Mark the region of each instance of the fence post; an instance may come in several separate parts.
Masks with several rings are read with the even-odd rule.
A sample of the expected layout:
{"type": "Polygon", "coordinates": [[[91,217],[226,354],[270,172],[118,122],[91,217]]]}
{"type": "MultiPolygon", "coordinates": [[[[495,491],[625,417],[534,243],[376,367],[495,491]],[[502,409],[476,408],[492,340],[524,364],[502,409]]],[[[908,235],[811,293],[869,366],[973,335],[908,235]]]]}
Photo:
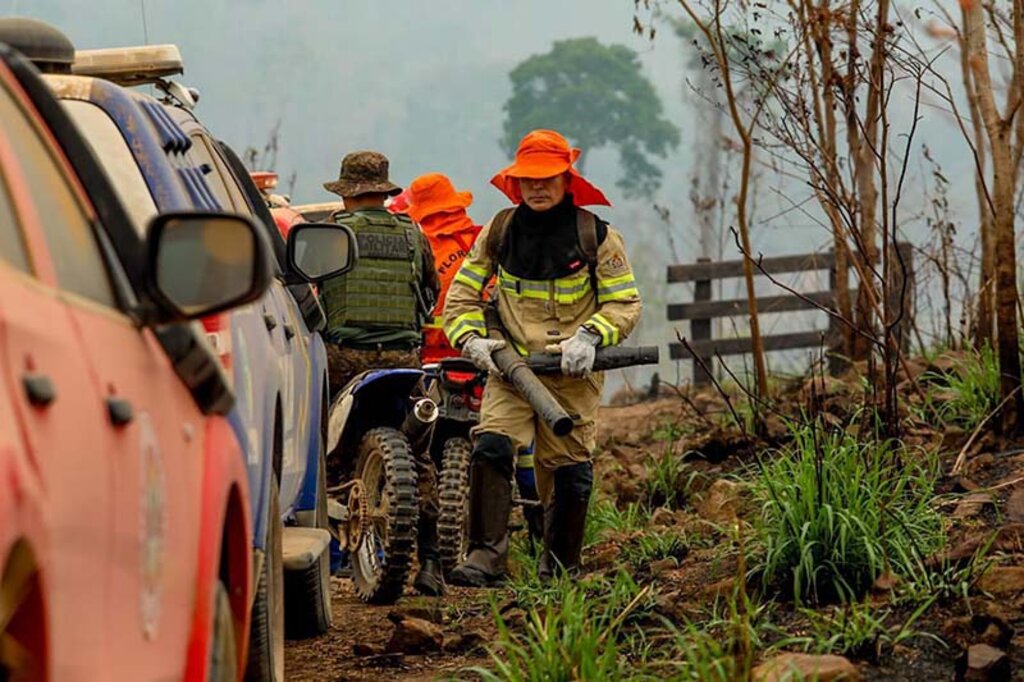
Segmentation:
{"type": "MultiPolygon", "coordinates": [[[[842,347],[842,337],[843,333],[842,324],[834,317],[829,314],[825,343],[830,376],[837,376],[846,370],[849,364],[848,358],[844,357],[842,353],[838,352],[842,347]]],[[[829,288],[833,296],[830,306],[833,310],[838,310],[838,305],[836,294],[838,287],[835,258],[832,258],[832,265],[829,269],[829,288]]],[[[829,253],[835,255],[835,250],[831,249],[829,253]]]]}
{"type": "MultiPolygon", "coordinates": [[[[690,323],[692,340],[697,341],[711,340],[712,319],[708,318],[700,319],[692,319],[690,323]]],[[[712,300],[712,283],[711,279],[695,280],[694,297],[694,302],[703,302],[712,300]]],[[[692,361],[693,369],[693,386],[704,386],[711,384],[711,377],[701,366],[696,356],[692,361]]],[[[712,367],[713,358],[705,357],[701,359],[708,368],[712,367]]],[[[710,257],[698,257],[697,263],[711,263],[710,257]]]]}
{"type": "MultiPolygon", "coordinates": [[[[898,242],[896,247],[905,267],[906,287],[906,293],[903,299],[903,317],[894,331],[899,335],[901,351],[908,354],[910,348],[911,334],[914,323],[915,287],[916,281],[914,267],[913,245],[908,242],[898,242]]],[[[895,261],[890,267],[889,310],[896,311],[900,309],[900,296],[902,292],[903,279],[899,261],[895,261]]]]}

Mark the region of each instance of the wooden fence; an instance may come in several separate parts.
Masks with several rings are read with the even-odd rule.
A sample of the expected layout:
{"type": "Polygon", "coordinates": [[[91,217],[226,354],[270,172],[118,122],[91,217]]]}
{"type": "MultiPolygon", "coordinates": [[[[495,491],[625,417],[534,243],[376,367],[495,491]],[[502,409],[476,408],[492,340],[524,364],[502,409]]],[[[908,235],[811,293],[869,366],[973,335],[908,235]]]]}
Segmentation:
{"type": "MultiPolygon", "coordinates": [[[[668,266],[668,283],[694,282],[694,300],[690,303],[669,304],[667,311],[669,321],[690,320],[689,343],[695,353],[708,368],[713,367],[713,357],[751,353],[751,339],[747,337],[712,339],[712,319],[748,315],[747,298],[712,301],[712,281],[722,279],[743,277],[743,260],[713,262],[703,257],[697,263],[668,266]]],[[[758,313],[779,313],[821,309],[819,305],[834,311],[836,282],[834,251],[816,253],[764,258],[755,270],[755,276],[764,277],[762,271],[773,276],[796,272],[829,271],[829,289],[824,291],[801,292],[800,296],[789,293],[757,297],[758,313]]],[[[764,351],[775,351],[824,347],[829,350],[837,345],[841,324],[830,315],[828,328],[784,333],[762,336],[764,351]]],[[[675,360],[693,359],[693,384],[706,384],[711,381],[696,357],[682,343],[672,343],[670,347],[670,357],[675,360]]],[[[899,243],[898,248],[906,265],[908,302],[905,311],[909,323],[913,312],[913,285],[914,281],[913,252],[910,243],[899,243]]],[[[833,356],[829,366],[835,371],[842,363],[842,359],[833,356]]],[[[851,301],[857,301],[857,288],[850,288],[851,301]]],[[[898,297],[901,287],[890,287],[890,293],[898,297]]],[[[909,340],[909,334],[904,333],[904,339],[909,340]]],[[[903,330],[911,329],[908,323],[903,330]]]]}

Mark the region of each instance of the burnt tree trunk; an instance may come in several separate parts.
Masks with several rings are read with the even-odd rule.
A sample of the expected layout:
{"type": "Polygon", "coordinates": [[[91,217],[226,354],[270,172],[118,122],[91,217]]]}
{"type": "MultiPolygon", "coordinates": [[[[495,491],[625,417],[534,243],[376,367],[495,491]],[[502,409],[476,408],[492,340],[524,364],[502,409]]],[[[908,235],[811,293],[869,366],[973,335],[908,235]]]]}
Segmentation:
{"type": "MultiPolygon", "coordinates": [[[[1016,432],[1020,426],[1020,417],[1024,409],[1024,396],[1020,395],[1021,371],[1017,315],[1016,254],[1014,220],[1014,201],[1016,178],[1013,149],[1013,119],[1017,112],[1020,97],[1019,74],[1024,65],[1016,64],[1005,118],[998,112],[989,68],[984,10],[979,0],[963,0],[966,42],[980,111],[987,136],[993,174],[992,189],[994,208],[992,226],[992,238],[994,243],[995,323],[1000,372],[1000,395],[1006,404],[1002,411],[1000,423],[1004,433],[1016,432]]],[[[1015,27],[1020,21],[1021,0],[1014,0],[1015,27]]]]}

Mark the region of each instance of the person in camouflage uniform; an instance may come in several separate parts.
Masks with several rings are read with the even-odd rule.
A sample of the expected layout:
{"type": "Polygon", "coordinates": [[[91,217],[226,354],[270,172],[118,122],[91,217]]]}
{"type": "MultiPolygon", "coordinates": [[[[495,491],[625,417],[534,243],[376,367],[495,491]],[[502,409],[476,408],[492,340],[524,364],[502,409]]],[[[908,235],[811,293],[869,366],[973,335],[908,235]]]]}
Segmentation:
{"type": "MultiPolygon", "coordinates": [[[[386,368],[421,368],[420,349],[423,325],[430,318],[440,285],[429,242],[407,216],[391,214],[385,207],[386,198],[399,194],[402,189],[389,180],[389,161],[384,155],[371,151],[349,153],[343,159],[338,180],[325,183],[324,188],[341,196],[345,209],[332,214],[330,220],[351,228],[356,236],[359,258],[354,270],[324,282],[320,290],[328,320],[325,335],[330,387],[332,396],[363,371],[386,368]]],[[[444,593],[437,543],[438,498],[435,467],[427,450],[416,453],[419,493],[418,554],[420,569],[413,586],[423,594],[438,596],[444,593]]],[[[336,481],[338,462],[329,456],[328,475],[336,481]]]]}

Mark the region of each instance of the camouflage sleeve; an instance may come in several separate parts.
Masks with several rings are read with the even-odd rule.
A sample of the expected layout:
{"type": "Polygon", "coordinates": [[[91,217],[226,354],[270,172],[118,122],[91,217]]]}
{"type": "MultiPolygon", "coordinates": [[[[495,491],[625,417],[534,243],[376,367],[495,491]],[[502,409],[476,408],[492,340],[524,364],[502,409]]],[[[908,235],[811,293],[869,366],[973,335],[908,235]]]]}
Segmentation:
{"type": "Polygon", "coordinates": [[[592,315],[584,325],[602,337],[601,346],[616,346],[631,333],[639,321],[642,307],[640,296],[636,281],[629,263],[622,237],[617,231],[609,227],[607,237],[598,250],[596,270],[598,310],[592,315]]]}
{"type": "Polygon", "coordinates": [[[447,292],[443,314],[443,322],[445,333],[453,347],[459,348],[470,334],[487,335],[484,313],[487,304],[482,296],[486,285],[493,275],[494,265],[487,251],[486,246],[491,225],[490,221],[480,232],[469,253],[464,259],[447,292]]]}

